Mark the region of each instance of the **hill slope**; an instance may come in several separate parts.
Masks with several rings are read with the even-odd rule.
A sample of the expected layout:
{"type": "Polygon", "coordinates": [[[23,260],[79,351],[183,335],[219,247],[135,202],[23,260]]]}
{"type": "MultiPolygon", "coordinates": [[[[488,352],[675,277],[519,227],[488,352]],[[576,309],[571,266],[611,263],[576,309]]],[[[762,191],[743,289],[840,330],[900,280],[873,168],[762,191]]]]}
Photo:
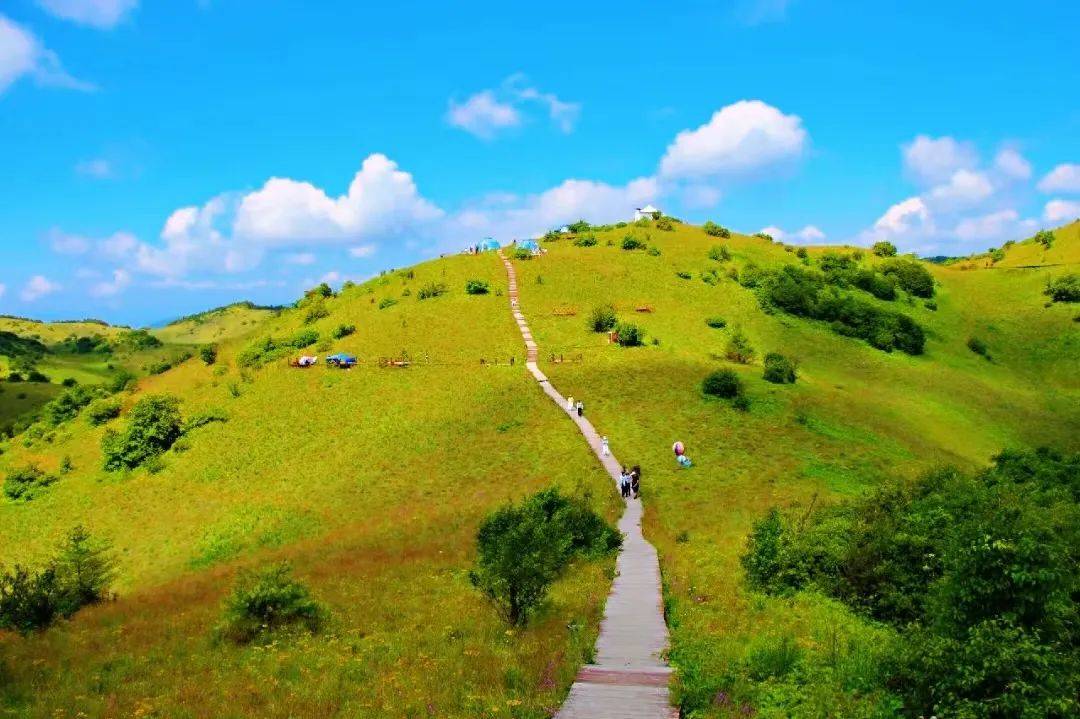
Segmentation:
{"type": "MultiPolygon", "coordinates": [[[[228,418],[197,429],[152,472],[108,473],[101,470],[101,435],[126,420],[92,428],[83,418],[5,444],[0,471],[34,463],[57,474],[65,456],[74,468],[31,502],[0,502],[0,562],[42,562],[60,536],[77,522],[113,543],[120,558],[119,601],[87,610],[35,637],[0,636],[8,683],[0,686],[0,705],[19,715],[47,716],[58,710],[108,716],[138,713],[257,716],[390,715],[541,716],[557,705],[592,644],[611,564],[583,564],[557,585],[551,606],[531,628],[507,633],[466,579],[477,524],[491,508],[544,486],[583,487],[610,517],[615,507],[608,483],[571,427],[523,374],[520,338],[508,312],[502,267],[491,254],[435,260],[261,320],[253,333],[222,339],[216,366],[195,359],[139,383],[123,404],[155,392],[179,396],[185,417],[211,412],[228,418]],[[236,571],[286,557],[334,614],[329,633],[243,650],[211,642],[211,630],[236,571]],[[283,349],[262,369],[239,366],[265,336],[281,342],[312,328],[321,338],[308,352],[351,351],[363,360],[353,371],[288,368],[283,349]],[[469,278],[486,281],[493,293],[471,297],[462,289],[469,278]],[[412,359],[407,369],[379,365],[381,357],[412,359]]],[[[660,551],[679,696],[685,710],[716,717],[738,708],[713,700],[717,691],[750,682],[744,659],[771,635],[793,635],[810,653],[839,640],[870,663],[884,632],[829,601],[767,599],[744,590],[738,558],[752,522],[771,506],[801,506],[865,492],[888,474],[910,476],[941,462],[982,467],[1002,447],[1048,445],[1075,450],[1080,440],[1080,332],[1074,305],[1044,305],[1043,285],[1063,267],[923,263],[937,284],[932,302],[903,292],[891,302],[851,289],[868,307],[907,315],[925,329],[925,353],[884,352],[823,322],[764,309],[750,279],[760,270],[820,270],[837,248],[811,248],[803,261],[792,248],[738,234],[722,240],[683,224],[668,232],[651,224],[595,231],[596,246],[549,241],[542,257],[516,261],[523,311],[541,348],[541,366],[563,392],[579,398],[620,459],[644,467],[645,533],[660,551]],[[608,304],[645,333],[646,347],[618,347],[585,326],[593,307],[608,304]],[[747,387],[748,412],[702,396],[701,379],[717,368],[733,369],[747,387]],[[792,386],[762,380],[762,356],[776,350],[799,360],[799,380],[792,386]],[[755,350],[748,365],[724,359],[737,328],[755,350]],[[683,440],[696,467],[677,471],[670,446],[683,440]],[[653,250],[620,248],[628,233],[653,250]],[[990,360],[968,348],[973,336],[985,343],[990,360]],[[714,246],[726,247],[727,259],[709,258],[714,246]]],[[[819,709],[863,713],[875,700],[831,679],[815,684],[819,709]]],[[[1074,256],[1075,232],[1069,228],[1055,246],[1065,260],[1074,256]]],[[[878,270],[885,260],[866,255],[856,264],[878,270]]]]}

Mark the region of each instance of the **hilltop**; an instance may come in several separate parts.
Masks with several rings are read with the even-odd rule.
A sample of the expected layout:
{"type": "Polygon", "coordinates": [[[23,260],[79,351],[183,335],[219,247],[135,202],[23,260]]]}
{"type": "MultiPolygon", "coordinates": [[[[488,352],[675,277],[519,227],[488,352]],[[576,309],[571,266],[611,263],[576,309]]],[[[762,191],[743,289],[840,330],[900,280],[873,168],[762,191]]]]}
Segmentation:
{"type": "MultiPolygon", "coordinates": [[[[65,532],[79,522],[115,546],[119,597],[27,638],[0,634],[7,685],[0,686],[0,705],[20,715],[162,713],[269,715],[544,716],[561,701],[578,666],[587,660],[612,571],[611,562],[584,563],[557,584],[548,610],[527,629],[508,631],[467,582],[477,524],[492,509],[553,484],[583,495],[609,519],[617,508],[607,480],[571,427],[523,375],[521,339],[509,314],[502,264],[490,253],[442,258],[330,293],[319,290],[289,309],[223,308],[155,333],[190,346],[193,356],[119,394],[124,413],[97,426],[80,416],[53,427],[37,425],[3,445],[0,472],[34,464],[58,479],[30,501],[0,501],[0,562],[42,563],[65,532]],[[209,633],[239,569],[288,558],[333,614],[330,631],[261,648],[214,644],[209,633]],[[212,417],[149,467],[110,473],[103,469],[102,436],[123,426],[137,400],[157,393],[177,397],[184,417],[212,417]],[[356,354],[361,364],[350,370],[289,368],[287,358],[300,352],[356,354]],[[195,351],[210,341],[218,346],[212,364],[195,351]]],[[[911,478],[944,463],[975,472],[1005,447],[1080,450],[1080,331],[1075,304],[1047,301],[1046,281],[1079,270],[1080,225],[1059,228],[1050,247],[1031,239],[1004,247],[1001,254],[939,264],[839,247],[794,248],[763,238],[665,220],[547,236],[543,254],[515,258],[523,312],[541,349],[539,364],[561,391],[584,400],[589,417],[622,459],[644,467],[645,534],[659,549],[679,703],[695,716],[724,716],[739,709],[716,692],[780,712],[746,658],[770,649],[769,638],[791,637],[813,667],[833,643],[867,664],[894,634],[832,600],[805,594],[777,599],[749,591],[739,559],[753,524],[773,506],[803,510],[868,493],[891,477],[911,478]],[[741,403],[704,397],[701,382],[716,370],[729,370],[743,387],[741,403]],[[794,385],[765,381],[765,357],[781,353],[797,370],[794,385]],[[620,346],[591,326],[596,312],[616,322],[620,346]],[[670,446],[683,441],[694,469],[678,470],[670,446]]],[[[801,705],[866,715],[886,691],[878,685],[854,692],[839,672],[815,680],[816,694],[801,705]]]]}

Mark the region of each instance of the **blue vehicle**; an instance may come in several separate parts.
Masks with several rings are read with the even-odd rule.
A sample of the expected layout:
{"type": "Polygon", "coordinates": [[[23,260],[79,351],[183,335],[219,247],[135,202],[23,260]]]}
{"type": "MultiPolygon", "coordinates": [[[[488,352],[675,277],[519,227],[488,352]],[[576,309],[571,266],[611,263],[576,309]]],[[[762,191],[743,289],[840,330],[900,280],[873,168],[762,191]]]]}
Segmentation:
{"type": "Polygon", "coordinates": [[[326,361],[329,365],[340,368],[345,369],[351,368],[357,364],[357,358],[354,356],[342,353],[327,356],[326,361]]]}

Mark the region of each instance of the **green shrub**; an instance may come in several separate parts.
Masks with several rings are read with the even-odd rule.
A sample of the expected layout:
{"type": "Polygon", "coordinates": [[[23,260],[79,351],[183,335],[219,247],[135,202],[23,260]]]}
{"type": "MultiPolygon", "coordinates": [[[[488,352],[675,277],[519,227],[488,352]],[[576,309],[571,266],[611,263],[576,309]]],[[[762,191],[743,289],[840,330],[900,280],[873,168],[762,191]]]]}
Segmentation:
{"type": "Polygon", "coordinates": [[[163,342],[143,328],[136,330],[128,330],[121,333],[114,342],[119,348],[135,351],[159,348],[163,342]]]}
{"type": "Polygon", "coordinates": [[[872,251],[876,256],[883,257],[894,257],[897,253],[897,249],[895,245],[888,241],[878,241],[872,247],[872,251]]]}
{"type": "Polygon", "coordinates": [[[285,354],[291,349],[291,345],[271,337],[263,337],[248,344],[237,356],[237,364],[243,368],[249,368],[261,366],[285,354]]]}
{"type": "Polygon", "coordinates": [[[721,329],[725,328],[727,324],[725,318],[715,317],[710,317],[705,320],[706,325],[712,328],[717,329],[721,329]]]}
{"type": "Polygon", "coordinates": [[[896,300],[896,291],[895,280],[889,276],[879,274],[870,270],[858,270],[853,273],[851,281],[854,286],[882,300],[891,301],[896,300]]]}
{"type": "Polygon", "coordinates": [[[706,376],[702,383],[702,391],[705,395],[729,399],[739,396],[743,393],[743,385],[736,372],[730,369],[722,369],[712,372],[706,376]]]}
{"type": "Polygon", "coordinates": [[[387,297],[380,300],[378,304],[378,309],[382,310],[393,306],[397,304],[397,300],[392,298],[387,297]]]}
{"type": "Polygon", "coordinates": [[[1061,276],[1055,279],[1048,279],[1044,294],[1051,298],[1051,302],[1065,302],[1069,303],[1080,302],[1080,274],[1070,273],[1061,276]]]}
{"type": "Polygon", "coordinates": [[[306,291],[305,292],[305,298],[329,298],[334,296],[333,290],[327,282],[323,282],[318,285],[306,291]]]}
{"type": "Polygon", "coordinates": [[[1049,230],[1041,230],[1035,234],[1034,239],[1038,243],[1042,244],[1045,249],[1049,249],[1053,244],[1055,240],[1055,236],[1053,232],[1049,230]]]}
{"type": "Polygon", "coordinates": [[[591,331],[599,333],[603,332],[607,332],[615,328],[618,321],[614,307],[611,305],[602,305],[594,308],[591,313],[588,322],[588,326],[591,331]]]}
{"type": "Polygon", "coordinates": [[[803,259],[808,259],[808,250],[804,247],[800,247],[795,251],[796,257],[803,259]]]}
{"type": "Polygon", "coordinates": [[[762,231],[754,233],[754,236],[772,243],[775,239],[769,234],[762,231]]]}
{"type": "Polygon", "coordinates": [[[748,412],[750,408],[750,398],[745,394],[740,394],[731,399],[731,404],[734,409],[744,412],[748,412]]]}
{"type": "Polygon", "coordinates": [[[937,303],[932,300],[928,300],[924,302],[924,306],[927,310],[932,311],[937,311],[938,307],[937,303]]]}
{"type": "Polygon", "coordinates": [[[119,369],[106,386],[107,391],[114,393],[122,392],[136,381],[136,376],[128,370],[124,369],[119,369]]]}
{"type": "Polygon", "coordinates": [[[483,521],[477,533],[477,558],[469,579],[494,605],[504,619],[512,625],[523,625],[543,602],[550,586],[577,554],[594,555],[616,549],[622,541],[619,533],[591,510],[584,500],[568,499],[554,490],[546,490],[516,506],[512,505],[496,510],[483,521]]]}
{"type": "Polygon", "coordinates": [[[200,348],[199,353],[200,359],[208,366],[215,364],[217,359],[218,349],[216,345],[205,345],[200,348]]]}
{"type": "Polygon", "coordinates": [[[795,383],[797,376],[797,366],[796,362],[778,353],[772,352],[765,355],[764,360],[764,369],[763,378],[767,381],[778,384],[791,384],[795,383]]]}
{"type": "Polygon", "coordinates": [[[25,378],[27,382],[36,383],[46,383],[50,382],[49,377],[36,369],[31,369],[26,374],[25,378]]]}
{"type": "Polygon", "coordinates": [[[77,385],[78,383],[76,379],[72,377],[67,377],[62,380],[61,385],[66,388],[71,388],[77,385]]]}
{"type": "Polygon", "coordinates": [[[317,294],[304,301],[304,307],[303,324],[311,324],[320,319],[328,317],[330,313],[321,294],[317,294]]]}
{"type": "Polygon", "coordinates": [[[740,328],[736,327],[733,331],[728,341],[725,352],[725,356],[730,360],[742,364],[747,364],[753,359],[754,351],[746,335],[742,332],[740,328]]]}
{"type": "Polygon", "coordinates": [[[528,249],[520,247],[516,247],[511,254],[512,258],[521,261],[529,261],[533,259],[534,255],[532,251],[528,249]]]}
{"type": "Polygon", "coordinates": [[[592,247],[597,245],[598,241],[595,235],[590,234],[586,235],[583,235],[576,238],[573,243],[575,246],[582,247],[592,247]]]}
{"type": "Polygon", "coordinates": [[[933,277],[923,265],[915,261],[901,258],[893,258],[882,263],[880,269],[883,274],[894,277],[898,285],[907,292],[920,297],[927,298],[934,296],[934,284],[933,277]]]}
{"type": "Polygon", "coordinates": [[[802,650],[791,635],[784,635],[778,637],[772,636],[757,640],[750,648],[747,654],[746,661],[748,673],[751,679],[761,682],[770,679],[781,679],[794,671],[802,658],[802,650]]]}
{"type": "Polygon", "coordinates": [[[583,219],[581,219],[567,226],[570,232],[576,234],[580,234],[589,231],[592,225],[583,219]]]}
{"type": "Polygon", "coordinates": [[[725,262],[731,260],[731,255],[729,249],[724,245],[714,245],[709,249],[708,257],[712,260],[721,262],[725,262]]]}
{"type": "Polygon", "coordinates": [[[643,249],[646,247],[646,243],[631,234],[627,234],[623,239],[621,244],[622,250],[634,250],[643,249]]]}
{"type": "Polygon", "coordinates": [[[113,471],[138,467],[149,459],[167,451],[183,432],[178,399],[164,395],[150,395],[139,400],[130,411],[126,428],[121,434],[108,429],[101,441],[104,458],[104,470],[113,471]]]}
{"type": "Polygon", "coordinates": [[[115,564],[107,545],[92,541],[88,533],[80,526],[70,532],[54,558],[41,571],[33,572],[26,568],[16,565],[13,570],[0,573],[0,629],[8,629],[25,634],[48,627],[58,617],[70,617],[83,607],[104,600],[115,574],[115,564]]]}
{"type": "Polygon", "coordinates": [[[225,602],[223,620],[218,630],[221,637],[239,644],[249,643],[287,628],[299,629],[312,633],[318,632],[326,621],[327,612],[312,596],[306,585],[293,577],[290,564],[280,562],[260,571],[244,572],[230,597],[225,602]]]}
{"type": "Polygon", "coordinates": [[[6,476],[3,487],[4,495],[13,500],[31,500],[47,487],[57,481],[56,477],[46,473],[36,466],[31,464],[21,468],[11,470],[6,476]]]}
{"type": "Polygon", "coordinates": [[[108,398],[103,398],[93,401],[87,408],[85,412],[86,418],[89,424],[96,426],[104,424],[120,415],[121,407],[119,400],[108,398]]]}
{"type": "Polygon", "coordinates": [[[707,235],[724,238],[730,238],[730,231],[726,228],[710,220],[705,222],[703,226],[703,229],[707,235]]]}
{"type": "Polygon", "coordinates": [[[616,340],[619,345],[625,347],[634,347],[643,345],[643,333],[640,328],[633,324],[624,322],[620,322],[615,326],[616,340]]]}
{"type": "Polygon", "coordinates": [[[332,332],[332,337],[335,339],[342,339],[355,333],[356,329],[355,325],[349,324],[339,324],[332,332]]]}
{"type": "Polygon", "coordinates": [[[490,290],[489,285],[486,281],[475,279],[471,279],[466,282],[465,289],[467,294],[472,295],[479,295],[488,294],[490,290]]]}
{"type": "Polygon", "coordinates": [[[973,353],[985,357],[986,359],[990,359],[989,350],[987,345],[982,339],[975,336],[972,336],[967,339],[966,345],[973,353]]]}
{"type": "Polygon", "coordinates": [[[97,393],[83,386],[77,386],[64,392],[46,404],[43,410],[44,419],[52,426],[56,426],[77,416],[80,411],[94,399],[97,393]]]}
{"type": "Polygon", "coordinates": [[[448,289],[445,283],[431,281],[427,283],[420,288],[417,293],[418,300],[423,300],[440,296],[446,293],[448,289]]]}
{"type": "Polygon", "coordinates": [[[223,423],[228,421],[228,416],[222,409],[212,409],[207,411],[193,415],[184,422],[182,428],[182,434],[187,434],[198,428],[209,424],[218,422],[223,423]]]}
{"type": "Polygon", "coordinates": [[[656,222],[656,226],[658,230],[665,231],[674,231],[674,225],[671,218],[665,217],[660,217],[656,222]]]}
{"type": "Polygon", "coordinates": [[[691,273],[683,271],[677,271],[676,276],[684,280],[688,280],[692,279],[691,273]]]}
{"type": "Polygon", "coordinates": [[[659,256],[662,254],[660,249],[654,245],[650,245],[646,250],[646,254],[650,256],[659,256]]]}
{"type": "Polygon", "coordinates": [[[305,329],[297,332],[289,339],[287,344],[291,347],[297,349],[303,349],[309,347],[317,342],[319,338],[319,332],[313,329],[305,329]]]}

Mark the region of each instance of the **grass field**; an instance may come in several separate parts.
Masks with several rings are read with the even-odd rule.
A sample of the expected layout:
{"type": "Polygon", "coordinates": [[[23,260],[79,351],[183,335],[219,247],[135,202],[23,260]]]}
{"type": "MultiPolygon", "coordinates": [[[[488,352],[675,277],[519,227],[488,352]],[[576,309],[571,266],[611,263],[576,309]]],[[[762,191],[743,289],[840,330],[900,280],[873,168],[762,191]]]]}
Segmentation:
{"type": "MultiPolygon", "coordinates": [[[[303,309],[255,317],[236,311],[175,326],[171,341],[220,343],[219,362],[209,367],[196,357],[163,374],[142,379],[124,405],[152,392],[177,395],[185,415],[220,408],[229,420],[200,428],[153,473],[107,474],[101,470],[101,432],[79,418],[34,443],[18,437],[2,445],[0,472],[32,461],[51,471],[67,456],[75,469],[30,503],[0,502],[0,562],[42,562],[63,533],[79,522],[113,543],[119,560],[118,600],[85,611],[35,637],[0,636],[0,716],[355,716],[544,717],[557,706],[592,644],[612,563],[582,564],[557,584],[547,611],[529,629],[509,632],[467,582],[476,527],[490,509],[552,484],[590,494],[596,507],[614,518],[617,500],[584,443],[524,373],[521,340],[508,312],[502,265],[491,255],[447,257],[347,288],[325,303],[330,316],[313,321],[321,339],[305,353],[351,352],[362,360],[355,370],[289,369],[283,356],[260,369],[240,369],[235,357],[260,336],[290,337],[302,329],[303,309]],[[334,617],[326,633],[246,649],[214,642],[212,629],[238,570],[288,557],[334,617]],[[491,294],[467,296],[467,279],[488,281],[491,294]],[[380,367],[380,358],[405,358],[409,368],[380,367]],[[446,292],[420,301],[420,289],[440,286],[446,292]],[[333,330],[354,324],[355,333],[333,341],[333,330]]],[[[852,689],[852,677],[874,671],[880,646],[903,639],[820,597],[769,599],[745,590],[739,560],[750,524],[773,506],[802,507],[864,492],[889,475],[911,476],[939,463],[981,467],[1002,447],[1080,446],[1080,331],[1075,306],[1045,304],[1045,278],[1076,267],[1077,225],[1066,227],[1037,263],[1031,242],[1016,243],[993,268],[977,260],[928,266],[937,281],[936,311],[920,300],[874,303],[906,312],[928,330],[925,355],[885,353],[812,321],[763,312],[755,295],[727,276],[727,268],[799,262],[793,252],[759,238],[736,235],[724,241],[678,223],[670,233],[653,227],[600,231],[594,248],[553,241],[544,256],[516,263],[523,311],[541,348],[541,365],[561,392],[583,399],[587,413],[623,461],[642,465],[647,535],[660,551],[678,697],[694,717],[738,715],[744,707],[719,696],[750,697],[760,716],[877,716],[881,696],[852,689]],[[800,707],[785,706],[768,681],[748,679],[747,662],[777,637],[792,637],[809,656],[839,656],[834,669],[803,687],[800,707]],[[592,307],[608,303],[646,332],[646,347],[618,348],[585,328],[592,307]],[[747,413],[701,395],[701,379],[720,366],[737,371],[752,402],[747,413]],[[799,382],[777,386],[763,380],[761,358],[772,350],[799,359],[799,382]],[[756,355],[746,366],[724,360],[726,343],[737,327],[748,336],[756,355]],[[670,449],[683,440],[695,468],[677,471],[670,449]],[[632,231],[655,250],[622,251],[621,238],[632,231]],[[722,243],[733,255],[726,263],[709,259],[709,249],[722,243]],[[987,343],[989,360],[967,348],[971,336],[987,343]],[[726,329],[707,327],[707,317],[723,317],[726,329]]],[[[827,250],[810,248],[810,263],[827,250]]]]}
{"type": "Polygon", "coordinates": [[[205,344],[221,342],[243,336],[255,331],[262,322],[276,314],[275,310],[255,306],[248,303],[237,303],[187,317],[153,330],[153,334],[165,343],[182,344],[205,344]]]}
{"type": "MultiPolygon", "coordinates": [[[[218,406],[230,419],[198,430],[186,452],[168,454],[163,472],[111,476],[100,471],[100,432],[76,420],[50,444],[9,446],[0,460],[9,467],[32,459],[51,469],[66,454],[76,467],[44,496],[24,504],[0,503],[0,551],[3,561],[39,562],[65,530],[78,521],[114,543],[120,561],[119,598],[29,639],[0,637],[8,684],[0,690],[0,707],[19,716],[52,716],[56,710],[99,716],[430,716],[535,716],[556,705],[591,648],[613,564],[604,561],[576,568],[556,586],[549,607],[532,627],[511,633],[467,582],[473,537],[480,519],[495,506],[551,485],[593,494],[597,507],[614,518],[615,503],[607,480],[573,430],[510,358],[521,344],[502,297],[464,295],[464,281],[475,276],[504,287],[500,264],[491,255],[432,263],[415,269],[415,280],[394,276],[351,289],[329,303],[330,316],[314,325],[325,333],[341,322],[355,323],[358,332],[332,346],[365,359],[356,370],[289,369],[283,360],[243,374],[229,363],[242,342],[225,343],[218,365],[207,367],[198,359],[140,383],[139,393],[168,392],[183,397],[185,414],[218,406]],[[237,569],[287,557],[333,614],[329,630],[321,635],[244,649],[212,642],[211,631],[237,569]],[[382,369],[373,360],[404,351],[418,361],[408,369],[382,369]],[[420,302],[413,294],[428,281],[446,282],[448,294],[420,302]],[[396,297],[398,304],[380,311],[378,299],[396,297]],[[453,325],[446,318],[469,315],[469,325],[453,325]]],[[[266,322],[262,330],[286,336],[300,328],[297,312],[266,322]]]]}

